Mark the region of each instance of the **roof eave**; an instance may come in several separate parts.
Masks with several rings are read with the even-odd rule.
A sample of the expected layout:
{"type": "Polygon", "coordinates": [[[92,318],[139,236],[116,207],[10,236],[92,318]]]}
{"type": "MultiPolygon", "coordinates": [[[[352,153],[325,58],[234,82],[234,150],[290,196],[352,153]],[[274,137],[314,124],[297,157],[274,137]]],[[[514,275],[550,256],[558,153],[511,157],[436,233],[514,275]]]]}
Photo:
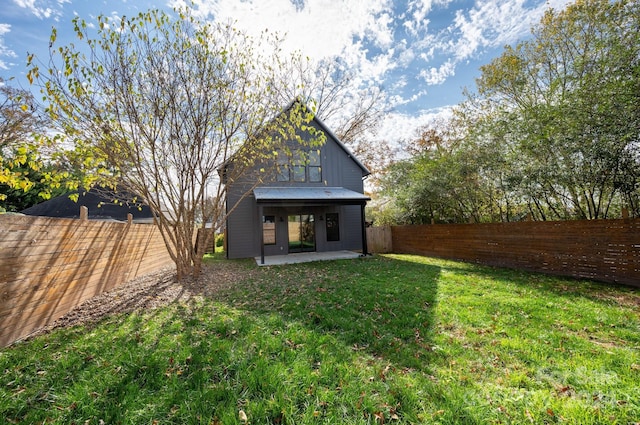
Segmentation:
{"type": "Polygon", "coordinates": [[[364,178],[370,175],[371,172],[351,151],[337,136],[330,128],[326,126],[323,121],[314,114],[314,119],[322,129],[324,131],[330,135],[345,152],[349,158],[353,160],[361,169],[363,173],[362,177],[364,178]]]}

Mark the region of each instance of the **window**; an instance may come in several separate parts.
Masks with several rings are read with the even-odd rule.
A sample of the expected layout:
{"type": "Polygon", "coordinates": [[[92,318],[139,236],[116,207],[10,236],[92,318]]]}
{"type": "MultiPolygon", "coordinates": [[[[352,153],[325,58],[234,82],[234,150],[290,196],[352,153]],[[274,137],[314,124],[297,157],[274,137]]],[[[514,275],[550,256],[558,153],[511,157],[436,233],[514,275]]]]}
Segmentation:
{"type": "Polygon", "coordinates": [[[295,150],[291,156],[288,156],[286,152],[281,150],[277,154],[277,173],[276,178],[278,182],[286,182],[290,181],[299,182],[322,182],[321,157],[319,149],[309,151],[299,150],[295,150]]]}
{"type": "Polygon", "coordinates": [[[326,233],[327,241],[340,241],[339,217],[339,213],[326,213],[326,233]]]}
{"type": "Polygon", "coordinates": [[[264,245],[276,245],[276,225],[275,216],[270,215],[268,216],[263,216],[263,239],[264,245]]]}
{"type": "Polygon", "coordinates": [[[289,166],[289,159],[287,155],[284,151],[281,150],[277,152],[277,181],[281,182],[285,182],[290,180],[289,166]]]}
{"type": "Polygon", "coordinates": [[[309,182],[321,182],[322,180],[321,166],[320,151],[318,150],[310,150],[308,156],[308,166],[309,182]]]}
{"type": "Polygon", "coordinates": [[[305,157],[305,152],[297,149],[294,153],[292,163],[293,181],[298,182],[306,182],[305,157]]]}

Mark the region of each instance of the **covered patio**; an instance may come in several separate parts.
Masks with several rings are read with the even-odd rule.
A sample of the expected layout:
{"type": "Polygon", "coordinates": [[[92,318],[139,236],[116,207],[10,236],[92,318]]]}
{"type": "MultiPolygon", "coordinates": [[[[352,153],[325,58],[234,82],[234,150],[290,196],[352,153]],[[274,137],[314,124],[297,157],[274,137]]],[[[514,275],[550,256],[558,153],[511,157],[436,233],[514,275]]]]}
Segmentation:
{"type": "Polygon", "coordinates": [[[370,198],[363,194],[341,187],[256,187],[253,192],[259,219],[260,251],[259,264],[268,265],[275,261],[279,264],[298,262],[302,259],[313,258],[306,261],[322,260],[324,256],[343,256],[353,252],[357,244],[365,256],[367,251],[365,223],[365,205],[370,198]],[[311,236],[307,249],[300,249],[307,252],[292,252],[290,243],[288,248],[275,244],[275,240],[291,239],[288,222],[299,217],[301,222],[307,220],[306,229],[311,236]],[[334,228],[337,232],[330,239],[324,232],[320,238],[316,238],[316,232],[323,232],[327,230],[316,225],[315,220],[328,222],[330,213],[336,219],[334,228]],[[342,227],[342,231],[338,230],[340,226],[337,218],[341,214],[343,218],[348,214],[351,218],[351,223],[358,225],[342,227]],[[265,239],[265,224],[270,226],[270,232],[265,239]],[[346,243],[347,238],[358,240],[358,233],[360,242],[346,243]],[[269,245],[269,252],[265,252],[265,245],[269,245]],[[357,209],[347,211],[351,206],[357,209]],[[280,231],[280,237],[276,236],[280,231]]]}
{"type": "Polygon", "coordinates": [[[308,262],[323,261],[347,259],[355,259],[363,256],[363,254],[356,252],[345,250],[340,251],[320,252],[295,253],[286,255],[266,256],[263,263],[260,257],[254,257],[258,266],[271,266],[302,263],[308,262]]]}

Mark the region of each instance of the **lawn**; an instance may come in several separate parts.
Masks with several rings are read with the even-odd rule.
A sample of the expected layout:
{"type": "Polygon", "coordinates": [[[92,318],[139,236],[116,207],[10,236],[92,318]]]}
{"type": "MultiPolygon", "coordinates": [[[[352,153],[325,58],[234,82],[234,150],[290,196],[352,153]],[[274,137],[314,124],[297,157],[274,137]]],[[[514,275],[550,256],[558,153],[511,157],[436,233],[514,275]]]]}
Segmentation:
{"type": "Polygon", "coordinates": [[[640,420],[640,294],[638,290],[408,255],[386,255],[373,258],[258,268],[250,261],[226,261],[217,256],[209,259],[210,282],[215,282],[218,264],[233,268],[242,278],[235,286],[224,285],[162,308],[107,317],[96,325],[64,329],[0,350],[0,423],[153,424],[180,423],[215,424],[379,424],[384,423],[495,424],[637,424],[640,420]]]}

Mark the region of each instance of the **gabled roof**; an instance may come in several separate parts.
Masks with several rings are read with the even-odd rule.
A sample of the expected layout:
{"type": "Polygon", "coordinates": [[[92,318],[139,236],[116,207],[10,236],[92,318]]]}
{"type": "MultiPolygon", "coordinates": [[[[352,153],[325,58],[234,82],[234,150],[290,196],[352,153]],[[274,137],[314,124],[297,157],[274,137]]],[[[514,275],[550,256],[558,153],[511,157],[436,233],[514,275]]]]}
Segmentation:
{"type": "MultiPolygon", "coordinates": [[[[358,160],[346,145],[337,137],[333,131],[329,129],[323,121],[314,114],[313,120],[319,125],[324,132],[331,136],[342,149],[347,154],[349,158],[353,160],[361,169],[363,173],[363,178],[371,174],[371,173],[368,169],[362,162],[358,160]]],[[[309,109],[307,105],[299,99],[295,99],[285,110],[285,111],[292,107],[296,102],[300,103],[303,107],[309,111],[309,109]]]]}
{"type": "MultiPolygon", "coordinates": [[[[316,122],[321,129],[323,131],[331,137],[342,150],[346,153],[349,158],[353,160],[362,171],[363,177],[369,176],[371,173],[368,169],[362,162],[358,160],[350,150],[320,118],[319,119],[314,112],[312,121],[316,122]]],[[[301,105],[307,112],[312,112],[306,104],[300,98],[296,98],[285,107],[280,114],[280,115],[290,110],[297,103],[301,105]]],[[[226,168],[233,160],[233,155],[223,163],[218,169],[218,173],[224,180],[224,176],[226,168]]]]}

